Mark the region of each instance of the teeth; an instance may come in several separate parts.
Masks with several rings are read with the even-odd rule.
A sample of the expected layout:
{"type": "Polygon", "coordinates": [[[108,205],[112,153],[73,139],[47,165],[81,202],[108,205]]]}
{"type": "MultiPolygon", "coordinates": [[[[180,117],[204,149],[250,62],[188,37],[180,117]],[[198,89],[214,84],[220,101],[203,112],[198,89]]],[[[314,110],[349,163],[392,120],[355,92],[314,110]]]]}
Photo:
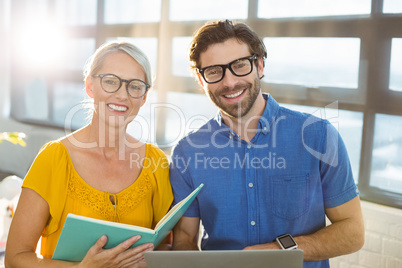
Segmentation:
{"type": "Polygon", "coordinates": [[[115,104],[108,104],[108,107],[114,110],[123,112],[127,110],[127,107],[114,105],[115,104]]]}
{"type": "Polygon", "coordinates": [[[234,98],[239,96],[245,91],[243,90],[241,91],[240,91],[236,93],[229,95],[223,95],[227,98],[234,98]]]}

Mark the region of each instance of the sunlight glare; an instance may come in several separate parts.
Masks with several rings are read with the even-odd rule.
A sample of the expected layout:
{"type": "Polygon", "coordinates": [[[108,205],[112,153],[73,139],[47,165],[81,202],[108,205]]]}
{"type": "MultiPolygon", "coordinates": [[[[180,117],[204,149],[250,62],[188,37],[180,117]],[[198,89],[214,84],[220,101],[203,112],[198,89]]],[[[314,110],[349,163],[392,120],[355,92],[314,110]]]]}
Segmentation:
{"type": "Polygon", "coordinates": [[[26,65],[33,65],[40,68],[48,68],[53,66],[62,59],[64,50],[65,37],[61,30],[57,27],[48,22],[38,23],[25,26],[19,36],[19,41],[20,51],[26,65]]]}

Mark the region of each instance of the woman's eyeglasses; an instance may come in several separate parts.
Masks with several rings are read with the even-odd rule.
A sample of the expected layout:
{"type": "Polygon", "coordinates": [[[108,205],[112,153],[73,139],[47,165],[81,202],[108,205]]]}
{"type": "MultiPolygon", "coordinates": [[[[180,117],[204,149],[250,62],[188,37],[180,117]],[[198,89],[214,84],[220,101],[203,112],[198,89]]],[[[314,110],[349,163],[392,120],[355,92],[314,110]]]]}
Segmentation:
{"type": "Polygon", "coordinates": [[[139,98],[143,97],[151,86],[143,81],[138,79],[126,80],[122,79],[119,77],[113,74],[102,74],[98,75],[94,76],[100,78],[100,83],[102,88],[105,92],[112,93],[117,92],[121,87],[123,82],[127,83],[126,84],[126,89],[129,95],[133,98],[139,98]]]}

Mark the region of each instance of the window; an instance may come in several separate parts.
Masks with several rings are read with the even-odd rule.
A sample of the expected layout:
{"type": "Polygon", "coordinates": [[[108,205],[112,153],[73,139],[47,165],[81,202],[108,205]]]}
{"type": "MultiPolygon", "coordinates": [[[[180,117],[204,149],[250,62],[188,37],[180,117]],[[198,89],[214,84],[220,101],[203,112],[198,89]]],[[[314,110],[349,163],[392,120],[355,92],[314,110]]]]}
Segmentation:
{"type": "Polygon", "coordinates": [[[272,0],[258,0],[258,17],[265,18],[274,18],[297,17],[312,17],[319,16],[342,15],[348,15],[369,14],[371,7],[371,0],[356,0],[352,1],[346,0],[340,0],[336,1],[328,0],[306,0],[302,1],[298,0],[284,0],[280,1],[272,0]]]}
{"type": "Polygon", "coordinates": [[[391,59],[390,78],[390,89],[396,91],[402,91],[402,42],[402,38],[393,38],[392,41],[391,59]]]}
{"type": "Polygon", "coordinates": [[[47,82],[43,79],[36,78],[38,79],[32,79],[25,87],[23,93],[25,97],[25,119],[37,121],[46,120],[48,119],[48,102],[49,104],[48,95],[48,86],[47,82]]]}
{"type": "Polygon", "coordinates": [[[371,172],[370,185],[384,190],[397,193],[402,194],[402,116],[398,116],[381,114],[376,114],[374,137],[373,156],[371,166],[371,172]]]}
{"type": "Polygon", "coordinates": [[[88,123],[87,117],[89,116],[89,112],[85,106],[84,101],[88,98],[86,95],[84,83],[62,82],[57,82],[54,86],[53,90],[54,94],[52,104],[53,115],[53,120],[57,125],[65,128],[74,130],[82,127],[88,123]]]}
{"type": "Polygon", "coordinates": [[[188,47],[190,43],[192,38],[190,37],[175,37],[173,40],[172,61],[172,65],[173,75],[178,76],[180,76],[191,77],[192,75],[190,71],[190,64],[188,58],[188,47]]]}
{"type": "Polygon", "coordinates": [[[386,13],[402,13],[402,2],[399,0],[383,0],[383,12],[386,13]]]}
{"type": "MultiPolygon", "coordinates": [[[[349,154],[354,177],[359,186],[362,199],[402,208],[402,169],[401,156],[402,94],[402,32],[402,2],[398,0],[282,0],[239,0],[229,1],[149,0],[61,0],[49,1],[9,0],[1,3],[11,12],[0,12],[0,30],[4,37],[6,50],[0,52],[5,61],[0,62],[0,68],[9,65],[11,92],[11,116],[19,121],[76,129],[85,124],[88,111],[84,104],[86,96],[82,76],[82,69],[89,56],[105,41],[115,39],[132,41],[148,55],[155,80],[146,102],[135,119],[128,127],[127,131],[142,141],[154,143],[166,150],[170,149],[184,134],[202,124],[217,113],[217,109],[203,92],[189,68],[188,47],[192,36],[207,20],[226,19],[244,21],[262,37],[268,51],[261,87],[264,92],[269,93],[282,105],[328,119],[339,130],[349,154]]],[[[0,82],[5,83],[4,74],[0,74],[0,82]]]]}
{"type": "Polygon", "coordinates": [[[73,71],[82,71],[85,64],[91,54],[93,54],[96,48],[96,42],[95,38],[79,38],[75,39],[68,39],[64,41],[63,50],[71,52],[64,56],[66,57],[62,57],[62,62],[61,60],[60,65],[64,65],[61,68],[73,71]],[[73,51],[75,52],[71,53],[73,51]]]}
{"type": "Polygon", "coordinates": [[[81,25],[95,25],[97,16],[97,0],[84,0],[86,1],[78,0],[72,0],[68,1],[62,0],[56,0],[55,7],[55,17],[58,24],[63,25],[68,25],[72,26],[81,25]]]}
{"type": "Polygon", "coordinates": [[[108,38],[107,41],[111,41],[114,40],[131,42],[137,46],[147,55],[148,59],[150,62],[153,76],[157,75],[156,74],[157,66],[157,50],[158,42],[157,38],[151,38],[153,37],[145,38],[134,38],[122,37],[119,37],[115,38],[108,38]]]}
{"type": "MultiPolygon", "coordinates": [[[[20,1],[19,2],[21,15],[22,15],[20,19],[22,23],[36,22],[42,20],[46,19],[48,16],[49,11],[50,7],[47,5],[47,1],[45,0],[39,0],[34,2],[32,1],[26,0],[22,0],[20,1]]],[[[13,3],[12,6],[13,8],[13,3]]]]}
{"type": "Polygon", "coordinates": [[[360,47],[360,40],[355,38],[264,38],[264,42],[268,51],[268,55],[264,72],[266,81],[270,83],[295,84],[313,87],[326,86],[352,88],[358,88],[358,78],[360,47]]]}
{"type": "Polygon", "coordinates": [[[1,17],[0,22],[0,31],[4,31],[5,32],[9,31],[10,25],[10,0],[6,1],[1,1],[0,4],[0,13],[1,17]]]}
{"type": "Polygon", "coordinates": [[[200,20],[223,19],[246,19],[248,10],[248,0],[231,0],[229,5],[227,1],[207,0],[199,1],[177,0],[170,0],[170,19],[173,21],[189,21],[200,20]]]}
{"type": "Polygon", "coordinates": [[[105,0],[105,24],[122,24],[150,22],[157,22],[160,20],[161,8],[161,0],[149,0],[145,1],[139,0],[105,0]]]}

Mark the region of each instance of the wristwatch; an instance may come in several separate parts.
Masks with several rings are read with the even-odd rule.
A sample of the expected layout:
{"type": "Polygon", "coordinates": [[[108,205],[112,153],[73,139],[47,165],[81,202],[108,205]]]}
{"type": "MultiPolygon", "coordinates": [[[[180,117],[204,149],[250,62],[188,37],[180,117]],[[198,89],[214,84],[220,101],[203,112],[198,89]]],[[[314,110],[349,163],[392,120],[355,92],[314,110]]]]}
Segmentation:
{"type": "Polygon", "coordinates": [[[285,235],[281,235],[277,237],[276,236],[276,241],[278,242],[282,249],[286,250],[297,249],[297,244],[293,237],[289,234],[283,234],[285,235]]]}

